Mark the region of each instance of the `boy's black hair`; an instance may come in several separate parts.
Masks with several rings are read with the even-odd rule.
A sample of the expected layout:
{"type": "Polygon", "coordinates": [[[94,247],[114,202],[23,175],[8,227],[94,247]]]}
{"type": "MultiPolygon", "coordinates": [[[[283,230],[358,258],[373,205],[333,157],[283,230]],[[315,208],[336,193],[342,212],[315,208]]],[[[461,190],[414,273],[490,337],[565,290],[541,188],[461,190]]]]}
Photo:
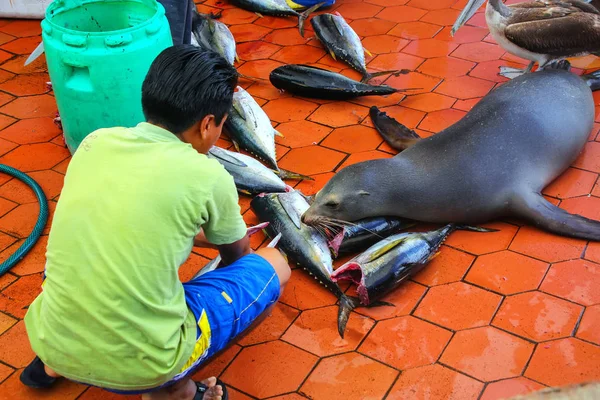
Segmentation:
{"type": "Polygon", "coordinates": [[[142,107],[146,120],[160,125],[175,134],[180,134],[208,115],[214,115],[217,125],[221,122],[232,106],[233,94],[238,82],[238,75],[236,69],[231,65],[218,53],[187,44],[170,47],[162,51],[152,63],[142,85],[142,107]]]}

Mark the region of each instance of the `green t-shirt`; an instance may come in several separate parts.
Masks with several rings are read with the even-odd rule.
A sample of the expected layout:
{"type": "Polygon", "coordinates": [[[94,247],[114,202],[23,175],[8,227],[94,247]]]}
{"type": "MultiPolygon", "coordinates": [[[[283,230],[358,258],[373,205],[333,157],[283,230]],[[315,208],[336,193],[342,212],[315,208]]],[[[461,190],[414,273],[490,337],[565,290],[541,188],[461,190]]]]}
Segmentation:
{"type": "Polygon", "coordinates": [[[190,255],[195,237],[203,227],[208,240],[216,245],[232,243],[245,237],[246,226],[240,214],[237,192],[232,178],[219,163],[198,152],[166,130],[147,123],[142,123],[134,128],[116,128],[97,130],[84,140],[71,160],[55,213],[47,247],[46,277],[42,292],[30,306],[25,321],[32,349],[48,366],[69,379],[103,387],[127,390],[155,387],[179,373],[194,350],[197,330],[195,318],[186,305],[183,288],[178,276],[178,268],[190,255]]]}

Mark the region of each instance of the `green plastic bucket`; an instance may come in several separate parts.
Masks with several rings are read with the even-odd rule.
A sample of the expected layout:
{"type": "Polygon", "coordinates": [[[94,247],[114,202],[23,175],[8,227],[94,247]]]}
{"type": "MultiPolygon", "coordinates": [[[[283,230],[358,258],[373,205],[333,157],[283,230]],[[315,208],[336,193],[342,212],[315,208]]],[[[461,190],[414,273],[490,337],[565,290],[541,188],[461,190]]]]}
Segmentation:
{"type": "Polygon", "coordinates": [[[131,127],[144,120],[141,104],[141,85],[152,62],[161,51],[172,45],[170,29],[163,6],[154,0],[56,0],[47,7],[45,18],[42,22],[42,35],[49,74],[61,119],[65,139],[70,152],[74,153],[83,139],[95,129],[118,126],[131,127]]]}

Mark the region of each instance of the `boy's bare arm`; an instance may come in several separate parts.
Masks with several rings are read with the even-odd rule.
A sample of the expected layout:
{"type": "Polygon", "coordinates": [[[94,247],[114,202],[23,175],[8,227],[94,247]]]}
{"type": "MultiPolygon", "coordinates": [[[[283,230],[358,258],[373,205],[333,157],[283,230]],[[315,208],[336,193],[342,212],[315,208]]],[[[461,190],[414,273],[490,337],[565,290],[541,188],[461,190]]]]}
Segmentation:
{"type": "Polygon", "coordinates": [[[204,248],[208,248],[217,249],[217,246],[216,246],[208,241],[205,235],[203,230],[201,230],[199,234],[195,237],[194,242],[194,246],[204,248]]]}
{"type": "Polygon", "coordinates": [[[231,244],[226,245],[222,245],[216,246],[219,251],[224,265],[228,265],[234,262],[240,258],[253,252],[252,248],[250,246],[250,242],[248,234],[241,239],[231,244]]]}

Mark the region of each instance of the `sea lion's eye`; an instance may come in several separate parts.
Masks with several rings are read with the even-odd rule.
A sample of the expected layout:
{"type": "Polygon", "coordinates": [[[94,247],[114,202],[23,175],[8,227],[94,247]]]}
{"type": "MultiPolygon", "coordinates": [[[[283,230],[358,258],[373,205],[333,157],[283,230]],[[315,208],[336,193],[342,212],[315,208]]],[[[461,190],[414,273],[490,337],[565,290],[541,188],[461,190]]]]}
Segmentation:
{"type": "Polygon", "coordinates": [[[330,200],[324,205],[330,208],[336,208],[339,204],[339,203],[333,200],[330,200]]]}

